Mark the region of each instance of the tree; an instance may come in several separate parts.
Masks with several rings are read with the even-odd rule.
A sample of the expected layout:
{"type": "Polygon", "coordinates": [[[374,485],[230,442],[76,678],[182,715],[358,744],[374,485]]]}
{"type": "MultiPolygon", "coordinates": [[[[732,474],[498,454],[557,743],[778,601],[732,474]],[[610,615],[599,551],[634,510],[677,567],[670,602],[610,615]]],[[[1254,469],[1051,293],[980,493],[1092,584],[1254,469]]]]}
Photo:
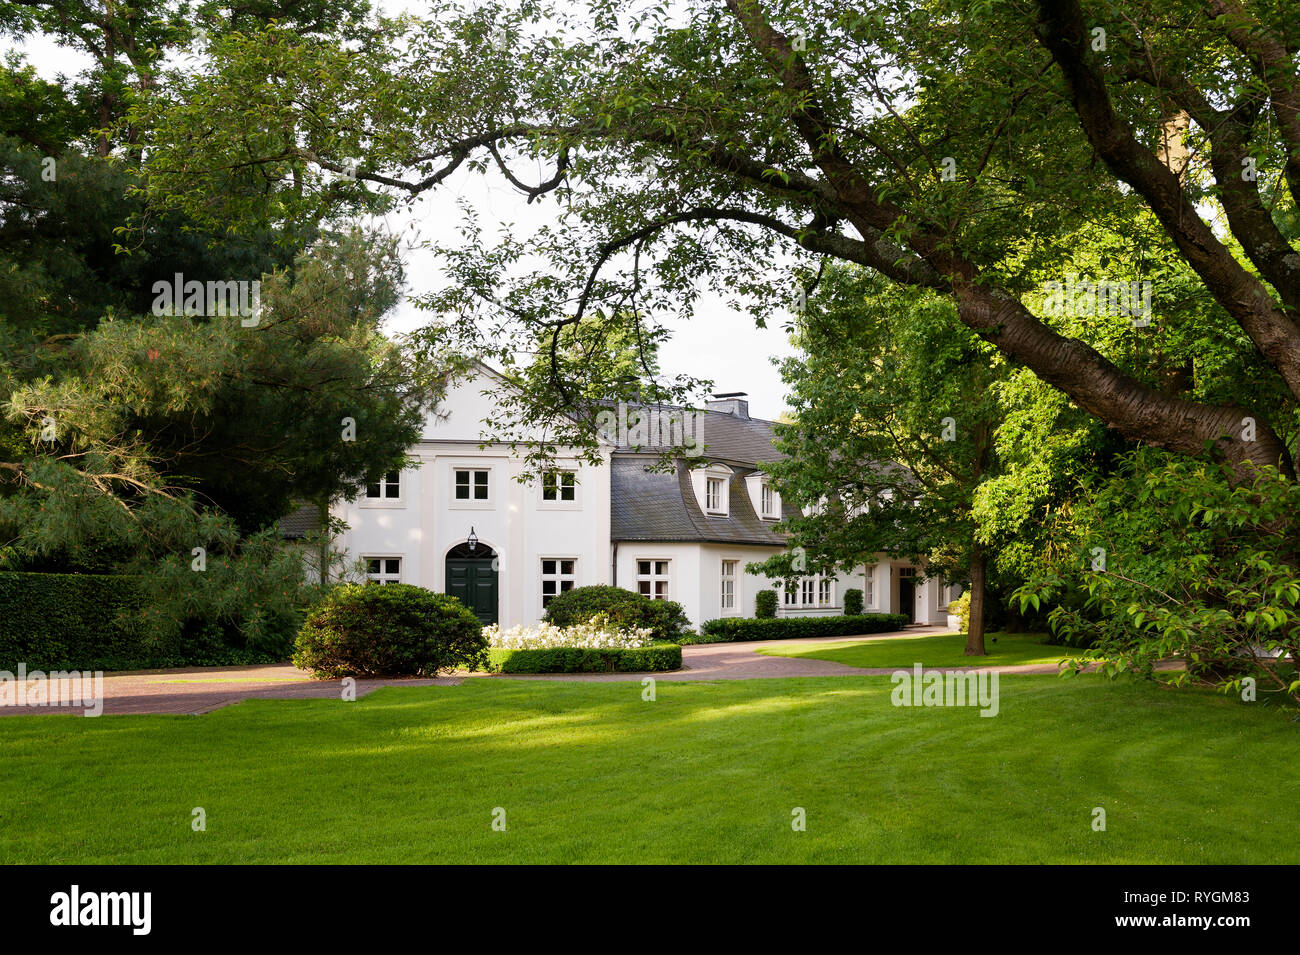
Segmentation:
{"type": "MultiPolygon", "coordinates": [[[[1003,413],[996,386],[1008,373],[990,346],[953,320],[949,303],[931,294],[900,291],[863,269],[828,268],[798,327],[795,340],[802,354],[781,364],[795,423],[778,429],[777,445],[785,459],[765,465],[796,515],[783,521],[810,568],[831,565],[852,568],[885,551],[926,563],[927,572],[942,579],[971,581],[971,611],[965,653],[983,656],[988,540],[973,512],[974,500],[984,481],[999,470],[994,438],[1003,413]]],[[[773,577],[791,576],[789,553],[768,561],[762,571],[773,577]]]]}
{"type": "Polygon", "coordinates": [[[947,296],[964,325],[1127,438],[1189,456],[1204,453],[1295,473],[1284,438],[1300,386],[1300,275],[1290,229],[1300,177],[1300,88],[1294,64],[1295,25],[1282,9],[1230,2],[1042,3],[1032,9],[919,1],[863,10],[810,0],[770,10],[757,0],[725,0],[672,20],[663,8],[637,14],[619,0],[592,0],[588,17],[574,19],[531,3],[514,10],[492,4],[467,13],[436,3],[427,19],[379,22],[391,40],[364,51],[297,39],[276,27],[216,44],[206,70],[172,78],[172,94],[143,103],[134,120],[151,128],[150,186],[156,199],[216,218],[248,218],[247,192],[222,201],[215,187],[232,175],[279,185],[266,206],[288,221],[345,209],[328,178],[345,174],[392,196],[419,196],[461,168],[496,169],[530,198],[559,198],[558,224],[534,237],[485,240],[472,220],[459,247],[443,249],[455,285],[429,303],[495,326],[504,314],[537,328],[562,314],[578,323],[590,308],[650,310],[692,301],[703,273],[763,315],[797,291],[769,270],[778,246],[868,266],[897,283],[947,296]],[[1160,225],[1159,250],[1176,255],[1218,307],[1221,334],[1243,336],[1286,391],[1283,408],[1194,399],[1133,376],[1025,301],[1043,272],[1062,278],[1070,238],[1085,221],[1124,223],[1146,215],[1160,225]],[[531,255],[546,261],[537,271],[506,279],[503,266],[531,255]],[[521,171],[524,161],[550,164],[538,180],[521,171]],[[1189,165],[1179,174],[1165,164],[1185,148],[1189,165]],[[1206,210],[1221,210],[1225,234],[1206,210]]]}

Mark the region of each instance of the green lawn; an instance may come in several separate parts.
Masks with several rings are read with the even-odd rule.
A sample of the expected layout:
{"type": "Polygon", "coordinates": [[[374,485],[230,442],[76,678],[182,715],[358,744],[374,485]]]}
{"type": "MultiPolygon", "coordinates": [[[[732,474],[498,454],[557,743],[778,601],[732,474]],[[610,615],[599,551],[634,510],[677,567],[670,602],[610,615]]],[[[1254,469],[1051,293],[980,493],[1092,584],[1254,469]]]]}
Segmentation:
{"type": "Polygon", "coordinates": [[[998,632],[985,635],[986,657],[975,658],[964,656],[965,635],[959,634],[880,638],[858,642],[813,643],[758,650],[765,655],[822,659],[860,668],[909,668],[918,662],[927,667],[947,667],[985,665],[1053,664],[1081,651],[1043,644],[1045,633],[1011,634],[998,632]]]}
{"type": "Polygon", "coordinates": [[[657,702],[643,702],[641,683],[580,683],[472,679],[457,687],[384,689],[358,701],[251,701],[204,716],[80,717],[48,715],[0,718],[0,862],[285,862],[949,862],[1300,863],[1292,819],[1300,788],[1293,766],[1300,748],[1300,727],[1278,708],[1207,694],[1090,677],[1003,676],[999,716],[985,719],[969,708],[893,708],[888,677],[659,683],[657,702]],[[207,832],[191,831],[192,808],[206,809],[207,832]],[[793,808],[806,809],[807,831],[791,831],[793,808]],[[1091,829],[1094,806],[1107,810],[1107,831],[1091,829]],[[490,827],[495,807],[506,810],[506,832],[490,827]]]}

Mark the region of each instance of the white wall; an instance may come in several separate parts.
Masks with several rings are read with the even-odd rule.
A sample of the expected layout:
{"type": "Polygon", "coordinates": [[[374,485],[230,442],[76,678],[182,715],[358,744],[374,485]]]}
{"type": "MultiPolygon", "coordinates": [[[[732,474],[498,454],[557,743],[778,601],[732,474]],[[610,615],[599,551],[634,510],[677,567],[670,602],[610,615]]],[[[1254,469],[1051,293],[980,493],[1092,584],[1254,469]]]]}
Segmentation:
{"type": "Polygon", "coordinates": [[[446,552],[466,539],[472,527],[481,545],[492,548],[498,555],[499,620],[505,627],[534,622],[541,616],[540,560],[544,557],[576,559],[577,586],[609,582],[610,484],[607,451],[596,466],[560,454],[556,465],[578,471],[577,501],[544,502],[538,482],[519,483],[522,468],[507,445],[478,445],[495,406],[492,393],[502,385],[490,376],[481,374],[452,387],[442,408],[452,411],[446,418],[429,417],[424,438],[411,452],[420,464],[401,474],[401,497],[396,501],[360,499],[338,504],[333,511],[350,525],[337,544],[354,559],[366,556],[399,556],[403,560],[402,581],[443,593],[445,586],[446,552]],[[453,471],[457,465],[490,471],[488,502],[455,500],[453,471]]]}

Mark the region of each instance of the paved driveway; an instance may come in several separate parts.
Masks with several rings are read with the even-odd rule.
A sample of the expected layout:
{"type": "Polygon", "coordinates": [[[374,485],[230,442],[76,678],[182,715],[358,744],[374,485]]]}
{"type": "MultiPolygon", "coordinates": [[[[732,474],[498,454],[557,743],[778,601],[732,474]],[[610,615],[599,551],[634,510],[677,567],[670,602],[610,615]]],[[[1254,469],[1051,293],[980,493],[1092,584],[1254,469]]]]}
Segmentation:
{"type": "MultiPolygon", "coordinates": [[[[202,714],[248,699],[287,699],[340,698],[341,681],[315,681],[289,664],[259,666],[191,669],[106,674],[103,685],[103,713],[108,714],[202,714]]],[[[652,674],[657,681],[703,681],[734,679],[879,675],[893,673],[895,668],[863,669],[823,660],[768,656],[756,652],[764,647],[888,639],[948,632],[942,627],[913,627],[902,633],[834,638],[695,645],[683,648],[683,670],[652,674]]],[[[640,682],[645,673],[501,675],[464,673],[436,679],[364,679],[355,681],[358,698],[383,686],[454,686],[466,679],[507,679],[602,682],[640,682]]],[[[0,715],[45,714],[81,715],[82,708],[0,706],[0,715]]],[[[993,667],[1000,672],[1056,673],[1055,665],[993,667]]]]}

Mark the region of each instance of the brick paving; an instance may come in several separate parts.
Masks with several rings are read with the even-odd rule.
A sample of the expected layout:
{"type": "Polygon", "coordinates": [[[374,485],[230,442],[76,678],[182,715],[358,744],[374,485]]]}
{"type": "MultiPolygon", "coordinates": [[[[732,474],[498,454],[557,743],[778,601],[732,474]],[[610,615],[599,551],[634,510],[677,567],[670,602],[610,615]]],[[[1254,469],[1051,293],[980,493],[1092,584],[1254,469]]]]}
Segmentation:
{"type": "MultiPolygon", "coordinates": [[[[200,715],[249,699],[299,699],[340,698],[341,681],[314,681],[289,664],[275,665],[130,672],[105,674],[103,685],[103,713],[109,715],[169,714],[200,715]]],[[[683,647],[683,670],[651,674],[659,681],[700,681],[803,677],[888,675],[898,668],[856,668],[830,661],[764,655],[756,651],[766,647],[818,643],[856,642],[945,633],[946,627],[915,627],[899,633],[806,640],[763,641],[696,645],[683,647]]],[[[357,679],[356,693],[359,698],[382,686],[456,686],[466,679],[504,679],[595,682],[639,682],[646,673],[501,675],[460,673],[435,679],[357,679]]],[[[82,715],[81,707],[0,706],[0,715],[82,715]]],[[[992,667],[1000,673],[1056,673],[1058,668],[1051,664],[992,667]]],[[[977,666],[956,669],[985,669],[977,666]]]]}

